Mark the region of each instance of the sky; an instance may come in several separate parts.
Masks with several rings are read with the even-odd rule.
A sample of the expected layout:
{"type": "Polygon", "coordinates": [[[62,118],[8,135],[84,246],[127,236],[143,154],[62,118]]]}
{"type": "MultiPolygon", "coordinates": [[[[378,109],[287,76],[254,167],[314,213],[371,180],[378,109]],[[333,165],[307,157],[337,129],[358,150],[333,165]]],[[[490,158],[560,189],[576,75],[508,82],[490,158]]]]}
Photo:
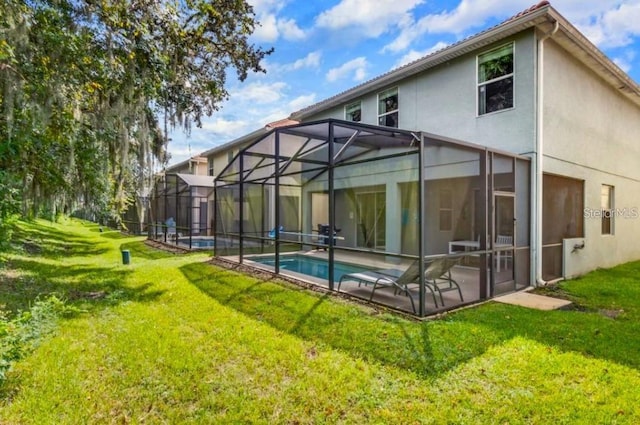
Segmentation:
{"type": "MultiPolygon", "coordinates": [[[[271,122],[286,118],[293,112],[325,99],[499,23],[536,4],[538,0],[249,0],[260,24],[250,39],[252,43],[265,49],[274,48],[274,52],[261,62],[267,73],[252,73],[243,83],[235,79],[235,73],[230,74],[227,83],[230,99],[221,105],[221,109],[203,120],[201,128],[193,127],[189,135],[177,129],[169,135],[170,164],[174,164],[258,129],[271,122]]],[[[635,81],[640,83],[640,0],[551,0],[551,5],[575,26],[635,81]]]]}

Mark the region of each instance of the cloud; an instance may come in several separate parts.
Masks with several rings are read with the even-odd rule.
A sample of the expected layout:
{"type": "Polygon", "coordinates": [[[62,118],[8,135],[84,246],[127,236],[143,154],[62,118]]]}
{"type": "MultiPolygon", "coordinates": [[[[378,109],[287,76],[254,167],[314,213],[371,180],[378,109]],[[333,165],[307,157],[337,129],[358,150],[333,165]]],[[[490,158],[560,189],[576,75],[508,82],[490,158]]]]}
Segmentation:
{"type": "Polygon", "coordinates": [[[306,68],[315,68],[319,67],[320,63],[321,56],[322,56],[320,51],[313,51],[303,58],[297,60],[292,64],[290,65],[290,69],[295,70],[306,68]]]}
{"type": "Polygon", "coordinates": [[[632,68],[632,64],[636,56],[636,52],[633,50],[626,50],[620,58],[620,56],[613,59],[613,62],[623,70],[623,71],[628,73],[632,68]]]}
{"type": "Polygon", "coordinates": [[[259,25],[255,27],[254,31],[253,36],[256,40],[266,42],[275,42],[279,37],[279,31],[275,15],[271,14],[263,14],[258,17],[259,25]]]}
{"type": "Polygon", "coordinates": [[[202,130],[209,133],[214,134],[219,136],[228,137],[232,136],[237,133],[239,128],[244,128],[248,126],[248,122],[243,120],[229,120],[222,117],[213,117],[208,119],[202,123],[202,130]]]}
{"type": "Polygon", "coordinates": [[[579,22],[575,25],[595,44],[603,48],[621,47],[626,46],[634,42],[634,37],[640,36],[640,1],[634,1],[630,2],[626,2],[592,17],[584,23],[579,22]]]}
{"type": "Polygon", "coordinates": [[[280,11],[288,2],[285,0],[248,0],[248,2],[253,8],[255,13],[260,14],[264,13],[271,12],[275,13],[280,11]]]}
{"type": "Polygon", "coordinates": [[[353,74],[353,81],[362,81],[366,76],[366,69],[369,65],[365,57],[359,57],[345,63],[339,67],[330,69],[326,74],[326,78],[329,82],[333,82],[343,78],[350,74],[353,74]]]}
{"type": "Polygon", "coordinates": [[[276,42],[280,37],[290,41],[298,41],[306,38],[306,34],[303,30],[299,28],[295,20],[291,19],[278,19],[275,14],[269,13],[264,13],[257,17],[260,25],[255,28],[253,36],[257,41],[266,42],[276,42]]]}
{"type": "Polygon", "coordinates": [[[399,52],[406,49],[416,40],[425,34],[451,34],[460,35],[472,28],[482,26],[491,17],[503,19],[531,6],[530,0],[462,0],[455,9],[435,14],[428,14],[416,21],[412,21],[403,27],[399,35],[390,43],[384,47],[383,51],[399,52]]]}
{"type": "Polygon", "coordinates": [[[285,40],[295,41],[304,39],[306,36],[305,32],[298,27],[294,19],[279,19],[277,22],[277,26],[280,33],[285,40]]]}
{"type": "Polygon", "coordinates": [[[425,0],[379,0],[375,1],[367,0],[342,0],[339,4],[321,13],[316,19],[316,25],[321,28],[326,28],[331,30],[356,29],[368,37],[377,37],[391,28],[400,24],[410,18],[408,12],[425,0]]]}
{"type": "Polygon", "coordinates": [[[441,41],[427,50],[421,51],[411,50],[399,59],[396,63],[391,69],[394,69],[410,63],[444,48],[449,44],[441,41]]]}
{"type": "Polygon", "coordinates": [[[288,18],[283,18],[279,16],[281,11],[288,2],[284,0],[249,0],[249,4],[253,7],[257,20],[260,25],[256,27],[253,34],[253,38],[257,41],[262,42],[275,42],[280,38],[291,41],[297,41],[306,38],[306,34],[298,25],[294,19],[288,18]]]}
{"type": "Polygon", "coordinates": [[[239,89],[235,90],[230,93],[231,98],[233,98],[237,101],[248,102],[253,102],[261,104],[266,104],[279,101],[283,96],[283,90],[288,87],[286,83],[282,82],[267,83],[255,82],[240,87],[239,89]]]}
{"type": "Polygon", "coordinates": [[[257,128],[255,122],[248,120],[237,120],[225,117],[222,113],[218,113],[213,117],[207,117],[202,120],[202,128],[194,129],[188,137],[183,131],[176,129],[170,133],[169,151],[171,155],[170,163],[175,164],[188,158],[199,154],[215,146],[225,143],[249,132],[257,128]]]}
{"type": "Polygon", "coordinates": [[[299,96],[291,101],[290,101],[288,105],[291,111],[297,111],[315,103],[316,103],[316,93],[312,93],[308,95],[303,95],[299,96]]]}

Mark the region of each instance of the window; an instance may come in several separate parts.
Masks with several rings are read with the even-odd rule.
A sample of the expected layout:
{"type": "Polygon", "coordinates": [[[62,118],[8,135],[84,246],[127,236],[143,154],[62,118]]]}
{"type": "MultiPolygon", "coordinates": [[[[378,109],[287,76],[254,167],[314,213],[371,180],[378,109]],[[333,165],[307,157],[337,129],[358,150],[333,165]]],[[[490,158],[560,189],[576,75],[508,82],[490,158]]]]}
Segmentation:
{"type": "Polygon", "coordinates": [[[228,164],[232,162],[234,158],[234,154],[233,150],[229,150],[227,153],[228,164]]]}
{"type": "Polygon", "coordinates": [[[448,189],[441,189],[439,196],[439,231],[451,231],[453,222],[453,195],[452,190],[448,189]]]}
{"type": "Polygon", "coordinates": [[[602,222],[601,231],[603,235],[613,235],[613,205],[614,187],[607,185],[602,185],[601,192],[601,198],[602,222]]]}
{"type": "Polygon", "coordinates": [[[214,161],[213,157],[209,157],[208,160],[208,176],[214,176],[214,161]]]}
{"type": "Polygon", "coordinates": [[[345,118],[347,121],[360,122],[361,120],[361,103],[360,101],[347,105],[345,108],[345,118]]]}
{"type": "Polygon", "coordinates": [[[478,114],[481,115],[514,107],[513,98],[513,77],[514,65],[513,44],[509,44],[478,56],[478,114]]]}
{"type": "Polygon", "coordinates": [[[393,88],[378,94],[378,111],[379,125],[390,127],[398,127],[398,88],[393,88]]]}

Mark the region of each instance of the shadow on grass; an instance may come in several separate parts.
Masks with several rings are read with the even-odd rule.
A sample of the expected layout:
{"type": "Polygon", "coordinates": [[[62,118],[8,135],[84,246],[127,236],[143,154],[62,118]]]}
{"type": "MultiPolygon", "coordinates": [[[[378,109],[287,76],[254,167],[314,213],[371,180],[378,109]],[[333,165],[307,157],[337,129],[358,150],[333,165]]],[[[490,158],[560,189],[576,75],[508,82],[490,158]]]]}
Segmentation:
{"type": "Polygon", "coordinates": [[[203,263],[193,263],[181,267],[181,271],[190,282],[217,301],[240,312],[253,319],[265,322],[273,327],[301,338],[347,352],[354,356],[410,370],[421,376],[428,376],[437,373],[433,368],[433,356],[426,328],[421,329],[421,323],[411,322],[391,314],[381,314],[373,310],[368,311],[357,306],[336,302],[331,295],[316,293],[290,285],[256,279],[203,263]]]}
{"type": "Polygon", "coordinates": [[[27,254],[35,256],[40,256],[48,258],[54,258],[74,256],[99,255],[107,252],[107,248],[98,246],[94,243],[87,241],[84,237],[64,232],[57,229],[40,225],[36,223],[22,222],[19,226],[15,226],[12,238],[14,244],[23,249],[27,254]]]}
{"type": "Polygon", "coordinates": [[[453,317],[456,321],[484,328],[493,333],[499,341],[509,340],[517,336],[524,337],[566,351],[578,352],[587,357],[608,360],[640,370],[640,341],[637,336],[640,332],[640,325],[637,318],[626,317],[612,318],[598,310],[584,310],[580,309],[552,311],[540,311],[493,303],[479,308],[461,312],[453,317]]]}
{"type": "Polygon", "coordinates": [[[109,239],[120,239],[131,238],[131,236],[130,235],[126,235],[119,231],[115,230],[106,230],[100,234],[101,237],[109,239]]]}
{"type": "Polygon", "coordinates": [[[425,378],[436,377],[457,366],[485,353],[492,346],[499,345],[516,337],[524,337],[566,352],[573,351],[588,357],[597,358],[640,369],[640,322],[636,316],[624,315],[614,319],[597,311],[541,311],[496,303],[492,303],[450,314],[439,320],[416,322],[391,314],[383,314],[338,302],[332,297],[285,284],[261,280],[203,263],[184,265],[181,270],[189,281],[211,297],[251,318],[265,322],[277,329],[307,340],[314,341],[362,358],[410,370],[425,378]]]}
{"type": "Polygon", "coordinates": [[[134,241],[126,243],[120,245],[120,250],[126,250],[130,251],[131,256],[133,259],[140,258],[148,260],[157,260],[174,257],[176,254],[171,252],[158,249],[153,249],[148,246],[142,241],[134,241]]]}
{"type": "Polygon", "coordinates": [[[91,267],[84,265],[71,266],[51,265],[36,260],[12,259],[6,264],[7,269],[21,271],[13,275],[0,276],[0,304],[4,305],[4,309],[14,313],[28,310],[36,299],[53,294],[84,310],[90,310],[127,301],[144,302],[153,301],[164,292],[150,289],[154,284],[148,283],[132,287],[125,284],[129,270],[98,267],[91,267]]]}

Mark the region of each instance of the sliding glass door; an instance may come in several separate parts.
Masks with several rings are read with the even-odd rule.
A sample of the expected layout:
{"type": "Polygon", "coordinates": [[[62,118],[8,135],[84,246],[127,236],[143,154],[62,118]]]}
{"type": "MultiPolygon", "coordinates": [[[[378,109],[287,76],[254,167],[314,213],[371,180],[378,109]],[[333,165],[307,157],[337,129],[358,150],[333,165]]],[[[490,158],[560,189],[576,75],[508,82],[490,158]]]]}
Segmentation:
{"type": "Polygon", "coordinates": [[[384,250],[386,245],[386,237],[385,233],[386,225],[386,197],[385,192],[368,192],[366,193],[360,193],[356,194],[357,211],[357,246],[374,249],[384,250]]]}

